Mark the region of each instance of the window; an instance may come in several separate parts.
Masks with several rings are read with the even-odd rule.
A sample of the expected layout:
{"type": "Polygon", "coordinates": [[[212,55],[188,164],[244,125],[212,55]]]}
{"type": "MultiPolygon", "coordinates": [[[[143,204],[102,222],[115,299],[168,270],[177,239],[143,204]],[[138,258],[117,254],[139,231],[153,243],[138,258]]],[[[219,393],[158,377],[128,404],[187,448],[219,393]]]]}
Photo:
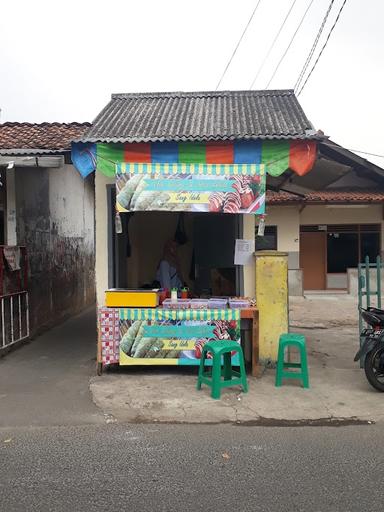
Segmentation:
{"type": "Polygon", "coordinates": [[[376,232],[368,233],[360,233],[360,262],[364,262],[366,257],[369,257],[370,262],[376,261],[377,256],[380,255],[380,233],[376,232]]]}
{"type": "Polygon", "coordinates": [[[277,226],[265,226],[264,236],[257,236],[257,228],[256,226],[255,241],[255,251],[264,250],[277,250],[277,226]]]}
{"type": "Polygon", "coordinates": [[[342,224],[338,225],[312,225],[300,226],[300,232],[318,232],[322,231],[327,233],[327,273],[346,273],[348,268],[356,268],[360,262],[364,262],[365,258],[368,256],[371,262],[375,261],[381,250],[381,228],[380,224],[342,224]]]}
{"type": "Polygon", "coordinates": [[[357,268],[359,258],[358,243],[358,233],[334,233],[332,232],[327,234],[327,273],[346,273],[348,268],[357,268]]]}

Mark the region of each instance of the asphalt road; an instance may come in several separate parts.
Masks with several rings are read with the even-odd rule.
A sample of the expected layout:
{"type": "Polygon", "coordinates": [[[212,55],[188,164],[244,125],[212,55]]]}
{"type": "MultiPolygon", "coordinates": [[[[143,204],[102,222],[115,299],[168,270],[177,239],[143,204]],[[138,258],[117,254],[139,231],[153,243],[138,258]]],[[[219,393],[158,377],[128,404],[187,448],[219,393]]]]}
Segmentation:
{"type": "Polygon", "coordinates": [[[249,427],[222,425],[200,426],[174,425],[104,425],[0,429],[0,510],[5,512],[22,511],[34,512],[57,511],[168,511],[280,511],[375,511],[383,509],[384,456],[383,427],[376,425],[341,427],[305,427],[297,428],[249,427]]]}

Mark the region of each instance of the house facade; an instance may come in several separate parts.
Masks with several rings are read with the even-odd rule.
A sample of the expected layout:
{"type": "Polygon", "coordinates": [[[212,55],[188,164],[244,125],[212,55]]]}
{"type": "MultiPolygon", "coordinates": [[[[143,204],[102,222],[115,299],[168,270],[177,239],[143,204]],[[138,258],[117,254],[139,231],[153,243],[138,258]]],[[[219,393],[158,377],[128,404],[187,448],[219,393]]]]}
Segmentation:
{"type": "MultiPolygon", "coordinates": [[[[1,206],[0,245],[6,248],[25,247],[28,267],[24,269],[29,297],[30,334],[33,335],[56,324],[69,315],[75,314],[94,302],[94,181],[92,176],[84,181],[71,163],[70,142],[74,137],[80,136],[90,124],[84,123],[44,123],[40,124],[20,123],[5,123],[0,125],[0,168],[2,185],[0,189],[1,206]]],[[[5,302],[14,289],[11,282],[11,289],[3,289],[3,295],[5,302]]],[[[4,258],[3,269],[13,277],[4,258]]]]}
{"type": "Polygon", "coordinates": [[[376,262],[377,257],[383,255],[384,241],[383,203],[384,199],[384,169],[329,141],[319,143],[317,162],[311,172],[311,181],[308,187],[305,176],[298,187],[291,183],[287,183],[285,188],[292,192],[281,189],[277,192],[269,190],[267,202],[266,234],[263,239],[256,238],[258,248],[277,249],[288,253],[290,295],[301,295],[305,292],[339,292],[358,295],[357,268],[359,263],[364,263],[368,256],[370,263],[376,262]]]}

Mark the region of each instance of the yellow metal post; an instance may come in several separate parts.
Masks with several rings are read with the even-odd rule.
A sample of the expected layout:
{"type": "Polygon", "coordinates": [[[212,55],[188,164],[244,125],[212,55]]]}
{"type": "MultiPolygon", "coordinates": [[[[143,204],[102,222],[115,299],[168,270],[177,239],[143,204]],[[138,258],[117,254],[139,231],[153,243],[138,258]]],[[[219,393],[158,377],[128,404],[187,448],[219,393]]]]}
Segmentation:
{"type": "Polygon", "coordinates": [[[256,254],[256,298],[259,311],[259,360],[260,364],[265,365],[271,362],[274,363],[277,361],[277,355],[279,338],[282,333],[288,332],[288,269],[287,254],[276,251],[258,251],[256,254]]]}

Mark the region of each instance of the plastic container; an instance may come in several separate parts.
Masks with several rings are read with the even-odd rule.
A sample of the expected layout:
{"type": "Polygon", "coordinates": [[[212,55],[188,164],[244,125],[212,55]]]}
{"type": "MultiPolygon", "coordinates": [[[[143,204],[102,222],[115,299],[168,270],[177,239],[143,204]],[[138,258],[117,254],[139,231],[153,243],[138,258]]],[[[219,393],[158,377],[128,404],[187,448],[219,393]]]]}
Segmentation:
{"type": "Polygon", "coordinates": [[[206,299],[192,299],[190,302],[190,308],[193,309],[207,309],[208,307],[208,300],[206,299]]]}
{"type": "Polygon", "coordinates": [[[172,301],[172,299],[167,299],[165,300],[164,300],[162,305],[164,309],[189,309],[190,307],[190,302],[192,302],[188,299],[179,299],[176,301],[172,301]]]}
{"type": "Polygon", "coordinates": [[[250,308],[250,301],[247,299],[242,299],[230,298],[229,301],[229,307],[232,309],[250,308]]]}
{"type": "Polygon", "coordinates": [[[105,303],[107,307],[120,307],[143,308],[154,308],[158,306],[159,302],[159,294],[158,290],[138,290],[116,289],[110,289],[105,292],[105,303]]]}
{"type": "Polygon", "coordinates": [[[211,309],[226,309],[228,306],[228,302],[227,298],[212,298],[208,300],[208,308],[211,309]]]}

